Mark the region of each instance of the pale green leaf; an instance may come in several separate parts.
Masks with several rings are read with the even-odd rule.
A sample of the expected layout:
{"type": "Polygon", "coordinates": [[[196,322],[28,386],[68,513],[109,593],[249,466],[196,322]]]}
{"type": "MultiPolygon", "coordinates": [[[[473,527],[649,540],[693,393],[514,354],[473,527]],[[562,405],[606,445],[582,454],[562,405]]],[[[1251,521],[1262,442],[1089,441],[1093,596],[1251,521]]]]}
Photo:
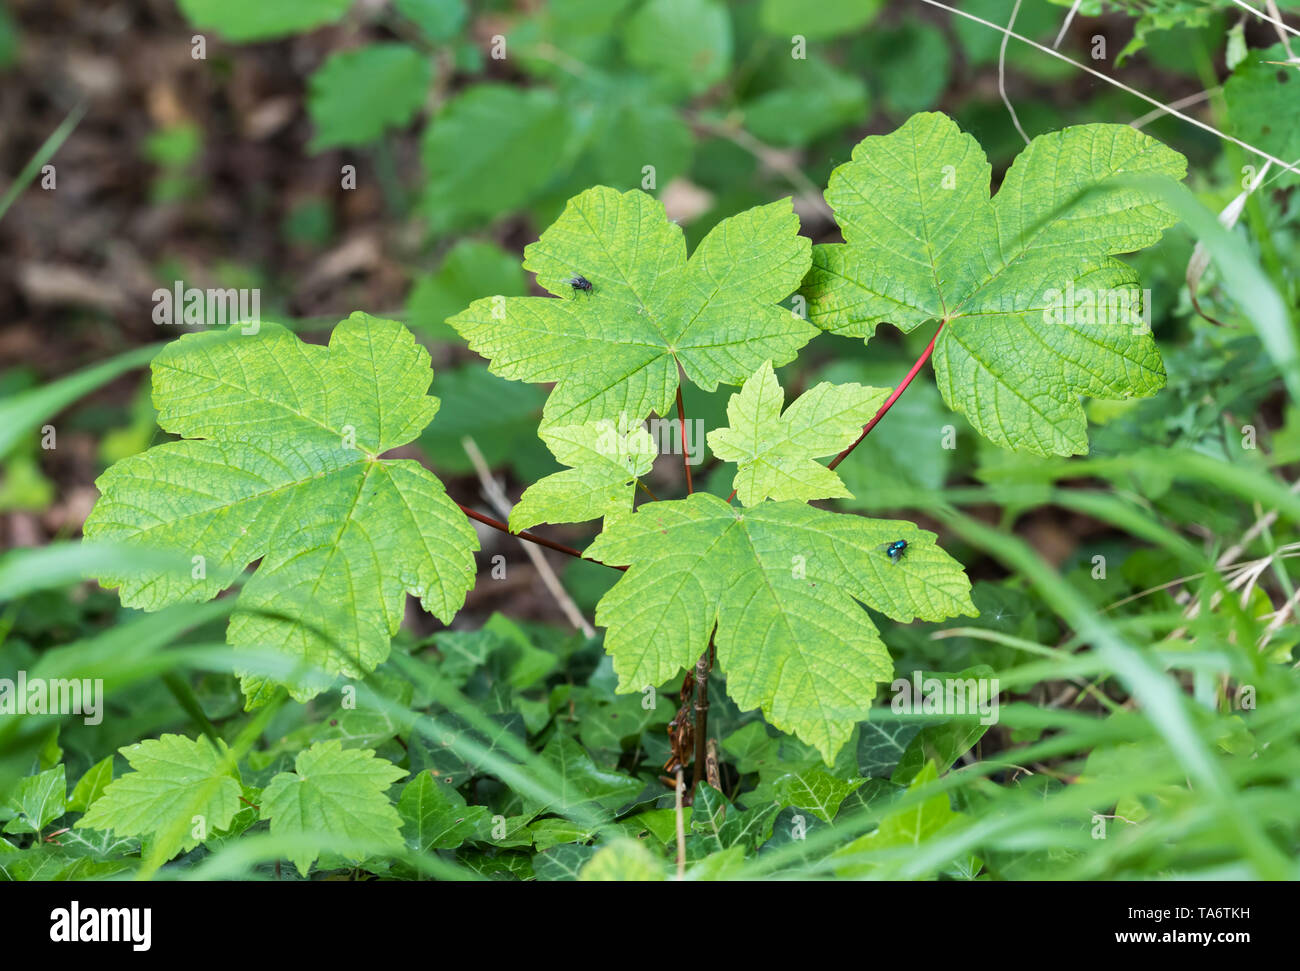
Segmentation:
{"type": "Polygon", "coordinates": [[[818,246],[805,288],[810,297],[810,318],[829,332],[870,339],[880,321],[908,331],[930,320],[943,322],[932,357],[937,383],[945,401],[997,445],[1044,454],[1086,453],[1088,431],[1079,397],[1120,398],[1151,395],[1165,384],[1163,363],[1142,317],[1142,296],[1135,273],[1113,256],[1151,246],[1176,219],[1170,207],[1126,179],[1146,175],[1184,176],[1186,164],[1181,155],[1127,125],[1085,125],[1036,138],[1012,164],[996,197],[990,197],[990,167],[977,143],[943,114],[917,114],[891,135],[866,137],[855,149],[852,160],[834,171],[825,195],[839,222],[846,243],[818,246]]]}
{"type": "MultiPolygon", "coordinates": [[[[86,538],[179,552],[193,570],[138,569],[100,575],[105,586],[120,586],[123,605],[154,611],[175,602],[208,600],[235,582],[254,559],[262,563],[244,586],[227,632],[231,645],[279,651],[331,673],[360,678],[388,656],[390,637],[400,626],[408,592],[445,623],[452,620],[474,579],[475,533],[436,477],[414,461],[378,457],[416,437],[437,411],[438,399],[429,396],[429,355],[400,324],[357,313],[336,327],[328,347],[305,344],[278,325],[264,324],[256,337],[232,331],[189,334],[167,346],[153,362],[154,398],[162,428],[187,439],[163,444],[115,464],[96,482],[102,494],[84,526],[86,538]]],[[[266,699],[269,682],[253,673],[243,679],[250,706],[266,699]]],[[[295,697],[306,701],[321,688],[289,677],[295,697]]]]}
{"type": "Polygon", "coordinates": [[[663,862],[652,854],[641,841],[634,839],[619,839],[599,849],[593,857],[579,870],[578,881],[661,881],[665,878],[663,862]]]}
{"type": "Polygon", "coordinates": [[[813,459],[834,455],[853,443],[890,393],[888,389],[870,388],[855,384],[835,385],[824,381],[804,393],[783,412],[784,396],[770,362],[764,362],[728,404],[728,427],[710,432],[707,441],[716,457],[739,465],[733,484],[743,505],[753,506],[767,498],[778,500],[805,500],[852,497],[836,473],[813,459]]]}
{"type": "Polygon", "coordinates": [[[510,530],[518,532],[540,523],[578,523],[631,510],[636,480],[650,471],[656,452],[654,440],[640,424],[623,433],[610,419],[583,425],[549,426],[540,435],[557,460],[570,468],[543,478],[525,490],[509,516],[510,530]]]}
{"type": "Polygon", "coordinates": [[[742,710],[760,707],[770,723],[815,746],[829,765],[857,722],[866,718],[877,683],[890,680],[893,662],[861,603],[903,622],[977,613],[969,598],[970,584],[958,564],[934,544],[935,535],[908,523],[831,513],[797,502],[767,502],[743,511],[712,495],[698,493],[683,500],[651,503],[611,523],[586,552],[589,558],[631,568],[598,603],[596,623],[608,628],[605,643],[625,693],[660,684],[696,662],[716,629],[717,660],[726,673],[728,693],[742,710]],[[881,547],[902,538],[910,545],[896,563],[881,547]]]}
{"type": "Polygon", "coordinates": [[[84,812],[101,796],[113,779],[114,757],[110,755],[91,767],[79,780],[68,799],[68,810],[84,812]]]}
{"type": "Polygon", "coordinates": [[[201,832],[211,833],[227,828],[240,808],[241,783],[223,747],[220,751],[205,736],[194,739],[166,733],[159,738],[147,740],[119,749],[133,769],[108,785],[74,828],[112,830],[118,837],[145,836],[176,841],[162,855],[167,859],[180,849],[190,849],[197,845],[195,816],[201,819],[201,832]]]}
{"type": "MultiPolygon", "coordinates": [[[[372,847],[400,848],[403,820],[386,795],[388,788],[407,773],[368,750],[344,749],[338,739],[318,743],[296,756],[294,773],[278,773],[262,793],[261,816],[270,820],[272,835],[304,835],[321,834],[345,842],[352,841],[372,847]]],[[[319,852],[312,850],[297,850],[290,858],[302,875],[306,876],[319,852]]],[[[370,851],[362,849],[341,852],[346,859],[359,864],[370,851]]]]}
{"type": "Polygon", "coordinates": [[[599,185],[571,199],[559,219],[525,250],[525,267],[537,274],[537,283],[560,299],[533,297],[478,300],[448,322],[490,363],[493,372],[511,380],[556,383],[543,412],[546,425],[579,424],[606,419],[635,424],[652,413],[666,415],[675,401],[679,366],[693,383],[711,392],[721,383],[738,385],[765,361],[787,364],[818,330],[777,303],[796,290],[809,265],[810,243],[798,233],[799,222],[787,200],[749,210],[718,223],[688,260],[682,231],[667,220],[663,205],[639,190],[622,193],[599,185]],[[593,285],[590,291],[575,290],[568,281],[580,275],[593,285]]]}

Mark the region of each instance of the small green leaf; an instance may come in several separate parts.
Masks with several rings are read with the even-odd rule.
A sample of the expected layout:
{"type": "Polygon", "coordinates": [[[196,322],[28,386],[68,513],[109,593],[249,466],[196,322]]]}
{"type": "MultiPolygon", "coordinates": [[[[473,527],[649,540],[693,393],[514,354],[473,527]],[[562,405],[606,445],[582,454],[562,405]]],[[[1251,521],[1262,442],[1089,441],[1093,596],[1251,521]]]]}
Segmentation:
{"type": "Polygon", "coordinates": [[[425,38],[433,42],[441,42],[449,40],[457,34],[466,21],[467,15],[465,0],[394,0],[394,6],[402,14],[414,22],[420,29],[425,38]]]}
{"type": "Polygon", "coordinates": [[[628,22],[624,30],[624,48],[629,61],[660,81],[670,93],[699,94],[725,77],[731,66],[732,44],[730,17],[727,8],[716,0],[647,0],[628,22]]]}
{"type": "MultiPolygon", "coordinates": [[[[384,847],[401,847],[403,819],[387,797],[387,788],[407,773],[368,750],[343,749],[339,740],[318,743],[296,756],[294,773],[277,773],[262,795],[261,815],[270,821],[272,835],[309,835],[318,833],[346,841],[352,840],[384,847]]],[[[305,878],[320,851],[298,849],[289,857],[305,878]]],[[[348,860],[359,864],[371,851],[342,852],[348,860]]]]}
{"type": "Polygon", "coordinates": [[[542,750],[541,757],[554,772],[559,781],[558,799],[554,803],[539,807],[557,812],[569,812],[579,807],[595,805],[605,809],[615,809],[638,794],[642,788],[642,783],[634,778],[600,769],[577,741],[557,734],[542,750]]]}
{"type": "Polygon", "coordinates": [[[825,822],[831,822],[845,798],[862,785],[865,780],[843,781],[818,768],[814,767],[797,773],[789,773],[777,779],[773,785],[781,804],[809,811],[825,822]]]}
{"type": "Polygon", "coordinates": [[[428,59],[412,47],[395,43],[376,43],[361,48],[333,53],[310,77],[307,101],[308,111],[317,129],[308,149],[313,152],[335,147],[363,145],[377,139],[387,128],[404,126],[411,120],[424,102],[432,73],[428,59]]]}
{"type": "Polygon", "coordinates": [[[639,425],[625,432],[619,430],[612,421],[604,420],[576,426],[550,426],[539,433],[555,458],[570,469],[543,478],[525,490],[508,517],[511,531],[518,532],[540,523],[577,523],[625,512],[632,509],[636,480],[650,471],[656,454],[654,441],[647,431],[639,425]]]}
{"type": "Polygon", "coordinates": [[[422,206],[433,230],[439,233],[492,219],[524,204],[549,181],[561,165],[573,127],[565,107],[553,92],[539,88],[526,89],[500,84],[475,84],[449,100],[426,129],[422,143],[422,158],[428,178],[422,206]]]}
{"type": "Polygon", "coordinates": [[[68,801],[67,810],[85,812],[102,795],[113,779],[114,757],[110,755],[94,765],[83,775],[74,788],[68,801]]]}
{"type": "Polygon", "coordinates": [[[74,828],[112,830],[118,837],[143,836],[175,842],[162,848],[162,858],[167,859],[180,850],[193,848],[201,841],[195,834],[195,817],[201,817],[201,832],[211,833],[228,828],[240,805],[241,786],[236,771],[227,763],[228,755],[223,742],[220,750],[204,737],[194,739],[168,733],[155,740],[148,740],[119,749],[133,770],[112,781],[74,828]]]}
{"type": "Polygon", "coordinates": [[[662,881],[664,877],[664,863],[653,855],[641,841],[633,839],[620,839],[601,848],[579,871],[578,881],[662,881]]]}
{"type": "Polygon", "coordinates": [[[9,807],[19,814],[4,827],[6,833],[28,833],[39,834],[47,824],[60,817],[67,811],[67,785],[64,765],[61,763],[46,771],[21,779],[10,793],[7,802],[9,807]]]}
{"type": "Polygon", "coordinates": [[[737,394],[732,394],[728,408],[729,427],[709,432],[707,442],[717,458],[739,464],[733,484],[743,505],[753,506],[767,498],[778,500],[806,500],[852,497],[835,472],[812,460],[838,453],[854,441],[891,392],[854,384],[834,385],[823,381],[802,395],[781,413],[785,399],[770,362],[764,362],[737,394]]]}
{"type": "Polygon", "coordinates": [[[403,833],[409,846],[426,853],[436,849],[455,849],[467,840],[485,837],[490,825],[490,811],[484,806],[468,806],[458,791],[434,778],[429,771],[420,773],[404,787],[396,808],[402,819],[403,833]]]}

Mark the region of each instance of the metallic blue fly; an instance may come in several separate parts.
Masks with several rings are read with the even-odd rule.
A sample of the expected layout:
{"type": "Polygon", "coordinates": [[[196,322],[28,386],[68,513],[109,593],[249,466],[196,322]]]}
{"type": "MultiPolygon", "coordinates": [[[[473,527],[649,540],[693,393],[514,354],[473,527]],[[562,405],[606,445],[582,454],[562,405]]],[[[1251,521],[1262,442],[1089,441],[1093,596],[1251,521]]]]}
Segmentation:
{"type": "Polygon", "coordinates": [[[900,539],[881,546],[893,563],[897,564],[908,548],[908,541],[900,539]]]}

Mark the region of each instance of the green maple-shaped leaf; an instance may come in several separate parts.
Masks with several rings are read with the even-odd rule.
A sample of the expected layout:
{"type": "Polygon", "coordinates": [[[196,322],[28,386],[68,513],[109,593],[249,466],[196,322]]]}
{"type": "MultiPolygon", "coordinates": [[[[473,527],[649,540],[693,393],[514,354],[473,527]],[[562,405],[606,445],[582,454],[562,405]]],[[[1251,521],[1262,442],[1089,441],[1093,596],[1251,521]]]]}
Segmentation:
{"type": "Polygon", "coordinates": [[[649,503],[610,524],[586,552],[587,557],[630,568],[597,604],[596,623],[608,628],[605,641],[623,692],[660,684],[696,661],[715,632],[718,661],[726,672],[728,693],[742,710],[760,707],[770,723],[816,747],[828,763],[868,710],[878,682],[890,680],[893,662],[860,602],[902,622],[977,613],[969,598],[970,585],[959,564],[935,545],[935,536],[909,523],[831,513],[797,502],[765,502],[748,509],[737,508],[712,495],[697,493],[684,500],[649,503]],[[901,538],[909,543],[905,554],[894,563],[881,547],[901,538]]]}
{"type": "MultiPolygon", "coordinates": [[[[123,605],[152,611],[180,601],[205,601],[231,585],[259,557],[262,564],[244,586],[227,630],[231,645],[272,649],[346,677],[360,677],[386,658],[409,592],[443,622],[451,622],[474,579],[475,533],[436,477],[414,461],[381,459],[383,453],[413,440],[437,413],[438,399],[426,394],[430,381],[429,355],[400,324],[357,313],[336,327],[328,347],[309,345],[278,325],[264,323],[256,337],[232,331],[188,334],[164,348],[153,361],[153,393],[160,426],[185,440],[160,445],[115,464],[96,482],[102,495],[85,523],[86,538],[178,551],[195,565],[191,571],[144,570],[100,577],[105,586],[119,586],[123,605]]],[[[273,683],[264,676],[245,672],[243,685],[250,707],[266,700],[273,683]]],[[[288,679],[298,701],[312,697],[321,687],[288,679]]]]}
{"type": "Polygon", "coordinates": [[[168,858],[176,851],[193,848],[199,841],[194,836],[194,816],[202,817],[204,830],[208,833],[227,828],[240,808],[241,785],[233,766],[228,763],[227,754],[205,738],[191,739],[181,735],[165,734],[155,740],[148,740],[119,749],[133,769],[108,785],[74,827],[80,829],[112,830],[118,837],[167,835],[177,844],[163,855],[168,858]]]}
{"type": "Polygon", "coordinates": [[[448,321],[490,364],[492,372],[511,380],[557,383],[544,408],[544,425],[579,424],[606,419],[636,423],[652,413],[667,415],[678,389],[679,366],[693,383],[712,392],[719,383],[739,384],[765,361],[787,364],[818,330],[777,303],[795,291],[810,265],[810,242],[798,234],[799,222],[788,199],[752,209],[718,223],[688,260],[682,229],[667,220],[663,205],[644,193],[596,186],[569,200],[563,214],[525,252],[524,267],[536,273],[538,284],[557,297],[482,298],[448,321]],[[576,290],[568,281],[580,275],[592,284],[591,290],[576,290]]]}
{"type": "Polygon", "coordinates": [[[1001,446],[1046,454],[1082,454],[1088,450],[1086,423],[1079,397],[1121,398],[1154,394],[1165,382],[1163,363],[1141,315],[1142,297],[1135,273],[1113,256],[1152,245],[1177,218],[1149,193],[1122,182],[1124,178],[1159,175],[1181,178],[1187,166],[1184,157],[1127,125],[1085,125],[1038,137],[1015,159],[995,197],[990,198],[990,166],[978,144],[941,113],[917,114],[891,135],[866,137],[854,150],[852,160],[833,171],[826,194],[846,243],[814,247],[813,268],[805,284],[811,320],[830,332],[869,339],[881,321],[908,331],[928,321],[943,321],[932,362],[943,398],[985,436],[1001,446]]]}
{"type": "Polygon", "coordinates": [[[517,532],[539,523],[577,523],[627,511],[632,507],[636,481],[650,471],[656,454],[654,440],[644,428],[638,425],[622,433],[611,419],[582,425],[548,426],[539,433],[557,460],[570,468],[543,478],[525,490],[509,517],[510,530],[517,532]]]}
{"type": "Polygon", "coordinates": [[[852,443],[889,395],[889,391],[855,384],[836,385],[824,381],[804,393],[783,412],[784,396],[770,361],[764,362],[738,393],[731,395],[727,410],[729,427],[710,431],[707,442],[717,458],[739,464],[733,485],[742,504],[750,507],[767,498],[778,500],[807,500],[852,497],[836,473],[813,459],[834,455],[852,443]]]}
{"type": "MultiPolygon", "coordinates": [[[[345,842],[351,841],[396,849],[402,845],[401,830],[404,821],[387,796],[386,790],[407,772],[369,750],[343,749],[340,739],[314,744],[295,758],[295,772],[278,773],[262,793],[261,814],[270,821],[272,835],[302,835],[323,834],[345,842]]],[[[289,856],[304,877],[320,851],[299,849],[289,856]]],[[[366,849],[342,853],[345,858],[358,863],[370,854],[366,849]]]]}

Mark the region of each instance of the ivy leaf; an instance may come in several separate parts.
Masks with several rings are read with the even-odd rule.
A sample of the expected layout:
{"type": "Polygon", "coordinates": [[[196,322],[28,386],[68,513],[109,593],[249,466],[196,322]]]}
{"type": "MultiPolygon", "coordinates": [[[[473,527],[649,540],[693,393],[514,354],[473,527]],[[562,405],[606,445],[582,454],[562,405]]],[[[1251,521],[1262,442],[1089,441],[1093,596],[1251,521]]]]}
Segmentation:
{"type": "Polygon", "coordinates": [[[655,441],[640,424],[622,433],[612,421],[604,420],[584,425],[549,427],[541,431],[541,436],[556,459],[571,469],[547,476],[526,489],[510,513],[508,526],[515,533],[540,523],[578,523],[631,510],[636,480],[650,471],[656,454],[655,441]]]}
{"type": "Polygon", "coordinates": [[[872,718],[862,724],[857,750],[857,760],[861,774],[866,777],[888,778],[898,764],[912,740],[924,726],[918,721],[907,721],[892,719],[878,711],[872,718]]]}
{"type": "Polygon", "coordinates": [[[644,193],[596,186],[569,200],[563,213],[525,252],[525,268],[536,273],[539,285],[560,299],[529,297],[479,300],[448,321],[501,377],[527,382],[557,382],[543,412],[544,425],[581,424],[604,419],[637,423],[652,413],[666,415],[674,403],[680,367],[692,382],[710,392],[720,383],[739,384],[765,361],[787,364],[818,329],[776,303],[794,292],[809,266],[810,241],[798,235],[799,222],[788,199],[744,212],[718,223],[688,260],[682,230],[667,220],[663,205],[644,193]],[[593,284],[590,291],[576,291],[568,281],[580,275],[593,284]]]}
{"type": "Polygon", "coordinates": [[[866,718],[877,683],[890,680],[893,663],[873,624],[858,602],[903,622],[977,614],[969,595],[970,585],[959,564],[935,545],[935,536],[909,523],[830,513],[798,502],[767,502],[743,511],[710,494],[697,493],[684,500],[651,503],[609,524],[585,555],[608,564],[631,567],[599,602],[595,621],[608,629],[605,642],[623,693],[662,683],[696,662],[714,633],[719,663],[726,670],[728,693],[742,711],[760,707],[770,723],[816,747],[829,765],[857,722],[866,718]],[[902,538],[910,544],[896,564],[881,547],[902,538]]]}
{"type": "Polygon", "coordinates": [[[865,780],[844,781],[833,776],[821,769],[816,767],[796,773],[789,773],[777,779],[773,785],[780,804],[806,810],[825,822],[831,822],[845,798],[862,785],[865,780]]]}
{"type": "Polygon", "coordinates": [[[192,828],[193,816],[202,817],[208,834],[228,827],[240,807],[241,786],[236,772],[228,763],[224,744],[221,751],[203,736],[197,739],[166,733],[156,740],[151,739],[119,749],[133,769],[111,783],[73,828],[111,830],[119,837],[142,836],[175,838],[177,844],[162,855],[166,858],[199,845],[192,828]]]}
{"type": "Polygon", "coordinates": [[[852,498],[836,473],[813,460],[838,453],[854,441],[891,392],[886,389],[870,388],[855,384],[835,385],[824,381],[803,394],[781,414],[785,398],[770,362],[764,362],[738,393],[731,396],[727,411],[730,426],[710,432],[706,441],[716,457],[739,464],[733,484],[743,505],[753,506],[767,498],[779,500],[808,500],[828,498],[852,498]]]}
{"type": "Polygon", "coordinates": [[[1116,183],[1115,176],[1160,175],[1182,178],[1187,165],[1182,156],[1127,125],[1085,125],[1038,137],[1016,158],[995,198],[989,198],[990,167],[978,144],[941,113],[917,114],[891,135],[866,137],[854,150],[852,161],[834,170],[826,193],[846,242],[815,247],[813,268],[806,283],[811,320],[830,332],[869,339],[883,320],[907,332],[928,321],[943,321],[932,358],[937,384],[946,402],[998,446],[1044,454],[1082,454],[1088,450],[1086,421],[1079,397],[1120,398],[1153,395],[1165,382],[1163,363],[1147,328],[1140,324],[1142,298],[1136,274],[1113,256],[1152,245],[1176,219],[1172,211],[1146,191],[1116,183]]]}
{"type": "Polygon", "coordinates": [[[484,806],[469,806],[457,790],[436,779],[426,770],[405,786],[398,802],[397,809],[403,820],[403,832],[409,845],[415,849],[426,852],[436,849],[453,849],[486,830],[491,812],[484,806]]]}
{"type": "Polygon", "coordinates": [[[687,841],[687,859],[693,861],[700,859],[706,855],[737,847],[747,850],[755,849],[769,838],[773,821],[780,807],[774,802],[742,810],[729,803],[721,792],[704,782],[697,786],[690,824],[691,834],[687,841]]]}
{"type": "Polygon", "coordinates": [[[18,813],[17,817],[9,821],[4,830],[8,833],[39,833],[49,823],[63,815],[67,810],[67,784],[64,764],[60,763],[49,770],[21,779],[10,794],[7,801],[9,807],[18,813]]]}
{"type": "MultiPolygon", "coordinates": [[[[100,576],[105,586],[120,586],[123,605],[153,611],[177,602],[208,600],[236,581],[251,561],[263,561],[241,592],[227,631],[231,645],[277,650],[331,673],[359,678],[385,659],[402,618],[408,591],[445,624],[453,619],[474,579],[475,533],[436,477],[412,460],[381,460],[380,455],[415,438],[437,411],[439,399],[429,396],[429,355],[400,324],[357,313],[336,327],[328,347],[309,345],[278,325],[263,324],[257,336],[212,331],[185,335],[162,350],[153,361],[154,401],[162,428],[186,439],[161,445],[115,464],[96,482],[102,494],[84,525],[86,538],[180,552],[195,565],[187,572],[144,567],[100,576]]],[[[250,708],[267,700],[272,683],[266,677],[245,671],[242,684],[250,708]]],[[[321,686],[290,678],[292,695],[302,702],[320,692],[321,686]]]]}
{"type": "MultiPolygon", "coordinates": [[[[356,841],[400,848],[403,819],[387,797],[386,790],[407,772],[368,750],[344,749],[339,739],[316,743],[295,758],[295,772],[278,773],[262,793],[261,816],[270,820],[272,835],[304,835],[322,834],[345,841],[356,841]]],[[[320,851],[300,848],[289,857],[305,878],[320,851]]],[[[370,852],[342,853],[347,860],[359,864],[370,852]]]]}
{"type": "Polygon", "coordinates": [[[314,153],[331,147],[363,145],[376,139],[388,128],[406,125],[423,104],[431,78],[431,67],[427,58],[410,46],[394,43],[378,43],[332,54],[310,77],[307,107],[317,129],[309,147],[314,153]]]}
{"type": "Polygon", "coordinates": [[[543,808],[557,812],[569,812],[579,807],[589,808],[593,805],[606,809],[615,809],[634,797],[643,789],[642,782],[624,775],[600,769],[592,760],[580,743],[571,738],[556,735],[542,750],[541,757],[550,767],[560,782],[558,801],[543,808]]]}

